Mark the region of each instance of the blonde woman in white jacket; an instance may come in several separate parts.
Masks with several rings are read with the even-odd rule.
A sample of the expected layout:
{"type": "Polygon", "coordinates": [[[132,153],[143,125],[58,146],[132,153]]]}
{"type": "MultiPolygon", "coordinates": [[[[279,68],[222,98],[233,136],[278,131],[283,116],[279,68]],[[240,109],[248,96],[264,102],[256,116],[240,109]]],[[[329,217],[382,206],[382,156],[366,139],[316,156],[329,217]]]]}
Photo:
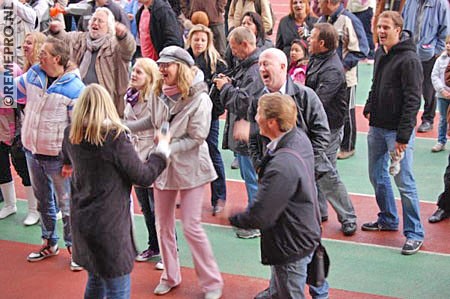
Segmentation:
{"type": "MultiPolygon", "coordinates": [[[[150,113],[148,107],[148,102],[154,100],[153,91],[154,85],[160,78],[160,74],[156,62],[149,58],[138,58],[132,69],[129,86],[125,95],[125,100],[124,119],[132,121],[142,119],[149,117],[150,113]]],[[[136,261],[141,262],[147,261],[154,257],[159,256],[160,252],[155,224],[154,201],[153,187],[146,187],[134,186],[135,192],[143,214],[148,233],[148,247],[136,257],[136,261]]],[[[146,161],[149,154],[155,147],[154,139],[155,131],[152,127],[145,130],[134,133],[132,137],[137,152],[141,161],[146,161]]]]}
{"type": "Polygon", "coordinates": [[[185,237],[191,251],[195,268],[205,299],[218,299],[222,296],[223,281],[209,242],[201,224],[202,205],[206,186],[217,177],[209,155],[206,140],[210,128],[212,104],[207,92],[207,87],[203,80],[203,74],[198,68],[194,67],[194,60],[186,50],[176,46],[170,46],[163,49],[159,55],[158,63],[162,78],[155,87],[155,99],[149,102],[150,117],[139,121],[126,123],[133,132],[148,128],[159,129],[165,121],[170,123],[170,133],[172,137],[170,145],[171,154],[167,168],[158,178],[154,184],[156,226],[159,239],[160,250],[165,269],[161,277],[160,282],[153,292],[158,295],[164,295],[182,282],[175,234],[175,219],[176,199],[180,195],[180,216],[185,237]]]}

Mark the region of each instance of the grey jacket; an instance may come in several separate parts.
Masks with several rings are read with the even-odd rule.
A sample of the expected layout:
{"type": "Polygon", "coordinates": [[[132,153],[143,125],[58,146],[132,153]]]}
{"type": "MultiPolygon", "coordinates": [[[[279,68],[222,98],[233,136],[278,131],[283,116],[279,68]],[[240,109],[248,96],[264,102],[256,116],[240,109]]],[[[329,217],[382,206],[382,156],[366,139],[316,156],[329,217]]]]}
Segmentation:
{"type": "Polygon", "coordinates": [[[236,153],[245,155],[249,155],[248,145],[246,142],[234,140],[233,135],[233,130],[235,121],[243,119],[247,120],[249,106],[254,101],[256,101],[263,92],[264,86],[259,73],[258,58],[259,58],[260,50],[256,49],[249,57],[238,64],[232,71],[232,83],[228,83],[224,85],[220,92],[220,99],[224,105],[228,112],[225,127],[223,146],[224,149],[230,149],[236,153]]]}
{"type": "MultiPolygon", "coordinates": [[[[325,173],[332,170],[332,166],[326,156],[325,151],[329,142],[330,131],[326,114],[321,101],[313,90],[307,87],[294,83],[291,78],[287,75],[286,88],[286,94],[292,96],[296,103],[299,112],[297,116],[297,127],[303,130],[310,139],[314,152],[316,176],[320,176],[320,174],[325,173]]],[[[249,110],[249,114],[248,118],[251,124],[249,145],[253,162],[255,169],[258,169],[261,162],[261,158],[264,156],[268,139],[259,134],[259,128],[255,119],[259,97],[265,92],[263,90],[260,95],[253,101],[249,110]]]]}
{"type": "Polygon", "coordinates": [[[209,133],[211,118],[212,103],[207,93],[208,89],[202,78],[192,85],[189,98],[174,100],[162,95],[153,100],[148,100],[148,108],[150,112],[148,117],[134,122],[126,122],[126,124],[133,132],[151,128],[158,130],[164,121],[170,121],[170,133],[172,137],[170,145],[171,152],[166,170],[161,174],[155,182],[154,186],[161,190],[181,190],[194,188],[210,182],[216,179],[217,175],[215,171],[209,155],[208,147],[205,141],[209,133]]]}

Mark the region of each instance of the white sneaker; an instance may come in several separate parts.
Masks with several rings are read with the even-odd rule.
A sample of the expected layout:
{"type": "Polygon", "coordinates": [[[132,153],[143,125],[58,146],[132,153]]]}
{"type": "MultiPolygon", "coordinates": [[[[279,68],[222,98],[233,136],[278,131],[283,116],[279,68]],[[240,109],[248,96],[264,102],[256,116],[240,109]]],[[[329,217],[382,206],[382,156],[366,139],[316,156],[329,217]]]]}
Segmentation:
{"type": "Polygon", "coordinates": [[[222,289],[220,288],[215,290],[206,292],[205,295],[204,299],[220,299],[222,296],[222,289]]]}
{"type": "Polygon", "coordinates": [[[4,206],[0,211],[0,219],[3,219],[17,212],[17,207],[15,206],[4,206]]]}
{"type": "Polygon", "coordinates": [[[71,257],[70,268],[70,270],[74,272],[76,272],[84,270],[84,268],[73,261],[71,257]]]}
{"type": "Polygon", "coordinates": [[[439,152],[445,150],[445,144],[439,143],[440,142],[436,143],[432,148],[431,151],[434,152],[439,152]]]}
{"type": "Polygon", "coordinates": [[[26,226],[30,226],[34,225],[38,223],[40,219],[40,215],[39,212],[35,211],[31,211],[33,212],[29,212],[26,218],[24,219],[23,224],[26,226]]]}
{"type": "Polygon", "coordinates": [[[161,260],[159,261],[155,264],[155,269],[160,270],[164,270],[164,265],[162,261],[161,260]]]}

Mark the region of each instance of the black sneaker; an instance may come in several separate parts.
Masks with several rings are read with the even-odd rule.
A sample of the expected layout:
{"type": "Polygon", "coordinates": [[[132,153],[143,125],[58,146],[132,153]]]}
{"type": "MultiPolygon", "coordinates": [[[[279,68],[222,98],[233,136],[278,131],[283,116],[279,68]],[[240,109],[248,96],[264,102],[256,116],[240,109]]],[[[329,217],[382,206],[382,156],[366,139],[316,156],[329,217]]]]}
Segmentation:
{"type": "Polygon", "coordinates": [[[401,254],[406,255],[411,255],[417,253],[420,249],[423,244],[423,241],[419,240],[417,240],[407,239],[405,243],[402,248],[401,254]]]}
{"type": "Polygon", "coordinates": [[[371,222],[363,224],[360,228],[364,231],[398,231],[398,228],[392,228],[384,226],[376,221],[375,222],[371,222]]]}
{"type": "Polygon", "coordinates": [[[33,252],[28,255],[27,260],[30,262],[34,262],[42,260],[49,257],[54,256],[59,254],[59,249],[57,245],[52,246],[48,245],[43,245],[39,251],[40,252],[33,252]]]}

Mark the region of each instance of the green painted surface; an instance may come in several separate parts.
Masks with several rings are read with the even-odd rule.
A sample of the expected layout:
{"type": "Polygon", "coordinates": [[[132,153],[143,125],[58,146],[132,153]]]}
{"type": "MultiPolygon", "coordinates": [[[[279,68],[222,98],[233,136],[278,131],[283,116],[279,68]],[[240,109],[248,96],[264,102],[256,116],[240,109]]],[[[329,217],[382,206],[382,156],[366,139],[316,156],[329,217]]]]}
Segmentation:
{"type": "MultiPolygon", "coordinates": [[[[443,174],[447,165],[449,152],[447,151],[436,153],[431,153],[431,147],[435,144],[435,140],[416,138],[414,153],[414,173],[420,200],[436,202],[438,196],[443,190],[443,174]]],[[[370,195],[374,193],[368,174],[367,134],[359,133],[357,137],[356,153],[352,158],[345,160],[338,160],[337,167],[343,181],[347,187],[349,192],[366,194],[370,195]]],[[[398,198],[399,194],[392,178],[391,179],[392,185],[396,195],[398,198]]]]}
{"type": "MultiPolygon", "coordinates": [[[[412,256],[401,256],[398,249],[383,248],[328,240],[324,241],[332,261],[329,283],[334,288],[366,293],[403,298],[448,298],[450,293],[450,284],[448,284],[449,271],[446,265],[450,265],[450,256],[435,255],[421,252],[412,256]]],[[[220,268],[223,273],[236,274],[269,279],[269,267],[261,265],[260,258],[259,239],[243,240],[236,238],[231,228],[208,225],[204,225],[220,268]]],[[[38,226],[25,227],[20,223],[25,216],[26,208],[26,202],[18,202],[19,213],[0,222],[0,239],[35,244],[39,244],[40,230],[38,226]]],[[[177,221],[178,240],[181,266],[193,267],[191,256],[182,232],[181,224],[177,221]]],[[[136,237],[139,249],[145,249],[147,237],[143,216],[136,216],[136,237]]],[[[61,221],[59,221],[59,227],[61,235],[61,221]]]]}
{"type": "MultiPolygon", "coordinates": [[[[435,140],[419,138],[416,138],[414,154],[414,172],[420,199],[425,201],[436,202],[438,196],[443,189],[443,174],[448,162],[449,151],[445,151],[437,153],[431,153],[431,147],[435,144],[435,140]]],[[[337,167],[343,181],[347,187],[349,193],[360,193],[370,195],[375,193],[369,180],[368,171],[367,134],[358,132],[356,148],[356,153],[352,158],[345,160],[338,160],[337,167]]],[[[232,170],[230,167],[233,156],[232,152],[228,150],[222,150],[223,159],[224,159],[226,175],[228,179],[242,180],[240,174],[239,170],[232,170]]],[[[396,196],[400,197],[393,180],[391,180],[396,196]]],[[[223,130],[224,121],[221,121],[221,133],[223,130]]]]}

